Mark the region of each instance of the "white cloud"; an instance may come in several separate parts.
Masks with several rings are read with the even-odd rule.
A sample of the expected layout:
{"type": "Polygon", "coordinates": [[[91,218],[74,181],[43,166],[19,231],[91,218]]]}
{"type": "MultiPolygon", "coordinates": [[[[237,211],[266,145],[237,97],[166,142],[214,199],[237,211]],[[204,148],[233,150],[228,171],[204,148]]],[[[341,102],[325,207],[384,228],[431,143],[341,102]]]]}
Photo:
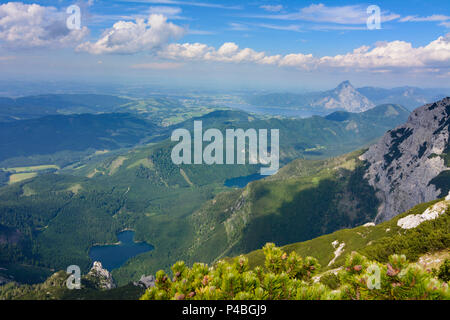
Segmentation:
{"type": "Polygon", "coordinates": [[[238,63],[245,62],[262,63],[267,57],[264,52],[257,52],[249,48],[241,49],[234,43],[230,42],[224,44],[217,50],[204,44],[197,43],[191,44],[187,43],[183,44],[172,44],[166,47],[167,48],[159,53],[162,58],[177,59],[223,62],[231,62],[238,63]]]}
{"type": "Polygon", "coordinates": [[[450,67],[450,33],[422,47],[414,47],[411,43],[403,41],[397,41],[378,43],[374,46],[365,46],[358,48],[347,54],[333,56],[315,57],[311,54],[295,53],[284,55],[267,55],[263,52],[258,52],[249,48],[242,49],[236,44],[232,42],[226,43],[217,49],[200,43],[171,44],[158,53],[161,58],[176,60],[185,60],[225,62],[234,63],[252,63],[282,67],[297,68],[305,70],[340,68],[346,69],[351,68],[358,71],[387,72],[403,68],[418,70],[446,70],[450,67]]]}
{"type": "Polygon", "coordinates": [[[407,16],[401,19],[400,18],[400,22],[439,22],[446,21],[450,20],[450,16],[442,15],[433,15],[425,17],[413,16],[407,16]]]}
{"type": "Polygon", "coordinates": [[[223,9],[238,10],[239,10],[243,8],[240,6],[229,6],[221,4],[216,4],[204,2],[188,1],[182,0],[184,1],[172,0],[124,0],[122,1],[129,2],[137,2],[144,3],[157,4],[176,5],[200,7],[213,8],[223,9]]]}
{"type": "Polygon", "coordinates": [[[257,26],[263,28],[276,30],[285,31],[289,31],[300,32],[302,31],[302,27],[298,25],[285,25],[287,26],[282,25],[278,25],[262,23],[260,24],[254,24],[257,26]]]}
{"type": "Polygon", "coordinates": [[[187,34],[192,35],[215,35],[216,33],[214,31],[204,30],[191,29],[189,28],[187,32],[187,34]]]}
{"type": "Polygon", "coordinates": [[[168,45],[165,49],[159,52],[159,54],[162,58],[166,58],[176,60],[180,59],[193,60],[204,60],[205,54],[210,51],[215,49],[204,44],[196,43],[192,44],[186,43],[184,44],[172,44],[168,45]]]}
{"type": "Polygon", "coordinates": [[[88,42],[78,45],[77,50],[91,53],[92,54],[106,54],[110,53],[125,54],[132,54],[145,51],[150,52],[165,45],[174,39],[181,38],[186,32],[183,28],[167,21],[165,16],[157,14],[153,14],[149,16],[147,23],[144,19],[137,18],[135,22],[120,21],[114,24],[112,28],[104,32],[101,38],[96,43],[88,42]]]}
{"type": "MultiPolygon", "coordinates": [[[[295,20],[322,23],[346,24],[351,25],[366,24],[368,19],[367,6],[357,5],[338,6],[330,7],[323,4],[314,4],[303,8],[296,13],[279,14],[253,15],[248,17],[284,20],[295,20]]],[[[386,22],[398,19],[399,15],[387,12],[382,12],[382,16],[381,18],[382,22],[386,22]]]]}
{"type": "Polygon", "coordinates": [[[284,67],[292,67],[305,69],[307,70],[315,68],[316,63],[317,59],[313,57],[314,56],[310,54],[306,55],[299,53],[301,54],[289,54],[285,56],[279,61],[278,65],[284,67]]]}
{"type": "Polygon", "coordinates": [[[263,5],[259,7],[267,11],[272,12],[278,12],[282,10],[283,10],[283,5],[263,5]]]}
{"type": "Polygon", "coordinates": [[[166,16],[168,19],[175,20],[187,20],[189,19],[181,16],[182,10],[180,7],[166,6],[151,6],[149,9],[148,14],[150,15],[154,14],[158,14],[166,16]]]}
{"type": "Polygon", "coordinates": [[[250,29],[247,25],[239,23],[229,23],[230,29],[230,30],[237,31],[249,31],[250,29]]]}
{"type": "Polygon", "coordinates": [[[180,14],[182,10],[178,7],[158,6],[151,6],[149,9],[149,13],[152,14],[161,14],[167,16],[175,16],[180,14]]]}
{"type": "Polygon", "coordinates": [[[83,27],[79,30],[68,30],[66,23],[67,15],[53,7],[47,7],[36,4],[29,5],[18,2],[10,2],[0,6],[0,42],[10,47],[26,48],[50,46],[73,46],[80,42],[89,32],[87,28],[83,27]]]}
{"type": "Polygon", "coordinates": [[[364,47],[359,48],[345,55],[339,55],[332,57],[324,57],[319,60],[319,65],[331,67],[346,67],[366,69],[393,68],[414,68],[437,67],[437,66],[446,67],[450,67],[450,35],[439,38],[426,46],[414,48],[411,43],[403,41],[395,41],[377,44],[374,48],[364,47]]]}

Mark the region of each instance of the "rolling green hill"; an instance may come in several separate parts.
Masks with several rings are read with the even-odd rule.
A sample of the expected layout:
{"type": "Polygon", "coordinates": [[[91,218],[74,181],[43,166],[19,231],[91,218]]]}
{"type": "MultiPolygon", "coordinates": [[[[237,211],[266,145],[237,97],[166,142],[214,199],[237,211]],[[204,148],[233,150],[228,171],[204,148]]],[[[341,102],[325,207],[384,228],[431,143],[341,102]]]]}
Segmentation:
{"type": "Polygon", "coordinates": [[[0,134],[2,138],[0,142],[0,161],[10,158],[24,156],[52,154],[63,151],[83,151],[87,149],[101,150],[108,149],[115,149],[126,146],[130,147],[135,145],[145,138],[157,134],[160,130],[156,125],[128,114],[120,113],[116,114],[106,114],[94,115],[90,114],[74,115],[55,115],[42,118],[5,123],[0,126],[0,134]]]}
{"type": "Polygon", "coordinates": [[[0,97],[0,119],[10,121],[37,118],[48,115],[65,114],[100,113],[103,112],[113,112],[123,105],[130,104],[131,100],[114,96],[106,95],[82,94],[54,94],[50,95],[30,96],[14,99],[0,97]]]}

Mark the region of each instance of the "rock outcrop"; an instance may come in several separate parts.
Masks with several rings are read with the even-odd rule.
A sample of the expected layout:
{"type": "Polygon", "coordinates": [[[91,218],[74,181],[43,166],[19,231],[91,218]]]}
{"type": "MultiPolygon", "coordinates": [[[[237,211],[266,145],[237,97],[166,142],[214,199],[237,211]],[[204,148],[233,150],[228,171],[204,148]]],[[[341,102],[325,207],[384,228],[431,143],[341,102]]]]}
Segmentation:
{"type": "Polygon", "coordinates": [[[135,282],[134,283],[135,286],[139,286],[146,289],[156,286],[155,285],[156,278],[152,275],[148,276],[142,275],[142,276],[139,281],[135,282]]]}
{"type": "MultiPolygon", "coordinates": [[[[423,213],[419,215],[409,215],[403,218],[398,220],[397,225],[403,229],[413,229],[417,227],[425,221],[434,220],[436,219],[445,213],[450,204],[450,201],[446,200],[437,203],[429,208],[423,213]]],[[[450,193],[447,197],[448,198],[450,197],[450,193]]]]}
{"type": "Polygon", "coordinates": [[[377,144],[372,146],[360,159],[368,162],[368,167],[366,177],[371,185],[377,190],[377,196],[381,201],[376,220],[378,222],[388,220],[397,215],[410,209],[420,203],[432,201],[449,192],[432,183],[433,179],[449,169],[448,164],[450,112],[450,97],[438,102],[421,107],[412,112],[406,124],[388,132],[377,144]]]}
{"type": "Polygon", "coordinates": [[[88,279],[94,280],[94,281],[99,289],[108,290],[115,288],[116,288],[116,284],[115,284],[113,279],[112,276],[108,270],[104,269],[101,262],[95,261],[92,268],[91,269],[87,275],[88,279]]]}

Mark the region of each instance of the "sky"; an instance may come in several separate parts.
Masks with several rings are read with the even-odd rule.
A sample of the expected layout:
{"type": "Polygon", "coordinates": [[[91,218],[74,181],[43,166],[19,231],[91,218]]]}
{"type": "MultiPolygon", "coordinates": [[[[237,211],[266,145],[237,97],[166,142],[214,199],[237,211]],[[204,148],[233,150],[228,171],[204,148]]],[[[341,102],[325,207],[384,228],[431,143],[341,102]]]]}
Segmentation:
{"type": "Polygon", "coordinates": [[[202,88],[256,89],[294,91],[328,89],[347,79],[357,87],[366,86],[393,87],[403,86],[436,87],[450,87],[450,2],[439,0],[424,1],[412,0],[377,0],[373,2],[350,1],[258,0],[243,1],[227,0],[210,1],[204,0],[94,0],[74,1],[61,0],[57,1],[28,1],[18,2],[0,1],[0,80],[69,81],[111,82],[128,84],[141,83],[202,88]],[[74,4],[79,10],[79,24],[76,10],[66,10],[74,4]]]}

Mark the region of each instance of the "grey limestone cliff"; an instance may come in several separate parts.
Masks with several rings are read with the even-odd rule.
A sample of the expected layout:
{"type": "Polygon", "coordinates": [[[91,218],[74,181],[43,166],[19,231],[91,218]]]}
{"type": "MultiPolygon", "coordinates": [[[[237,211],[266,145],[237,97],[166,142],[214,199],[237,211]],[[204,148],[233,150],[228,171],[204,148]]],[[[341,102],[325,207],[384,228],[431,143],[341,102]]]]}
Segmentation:
{"type": "Polygon", "coordinates": [[[379,142],[371,147],[360,159],[368,161],[368,167],[366,177],[374,188],[378,190],[377,196],[381,201],[376,221],[380,222],[390,219],[398,214],[408,210],[417,204],[434,200],[447,193],[449,190],[442,190],[431,181],[448,169],[449,135],[450,113],[450,97],[438,102],[421,107],[412,112],[406,124],[388,132],[379,142]]]}

